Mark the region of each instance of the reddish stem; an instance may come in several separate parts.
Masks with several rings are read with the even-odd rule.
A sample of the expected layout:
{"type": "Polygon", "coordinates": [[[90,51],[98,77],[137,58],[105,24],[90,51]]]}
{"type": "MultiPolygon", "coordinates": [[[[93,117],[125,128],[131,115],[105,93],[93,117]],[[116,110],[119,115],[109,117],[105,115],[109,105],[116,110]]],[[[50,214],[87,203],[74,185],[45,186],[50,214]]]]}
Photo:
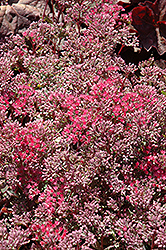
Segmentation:
{"type": "Polygon", "coordinates": [[[43,14],[43,18],[44,20],[46,10],[49,0],[47,0],[44,10],[43,14]]]}
{"type": "Polygon", "coordinates": [[[155,231],[152,237],[152,239],[151,250],[153,250],[155,245],[154,242],[156,234],[156,231],[155,231]]]}
{"type": "Polygon", "coordinates": [[[101,250],[104,250],[103,242],[103,238],[104,238],[102,234],[101,239],[101,250]]]}

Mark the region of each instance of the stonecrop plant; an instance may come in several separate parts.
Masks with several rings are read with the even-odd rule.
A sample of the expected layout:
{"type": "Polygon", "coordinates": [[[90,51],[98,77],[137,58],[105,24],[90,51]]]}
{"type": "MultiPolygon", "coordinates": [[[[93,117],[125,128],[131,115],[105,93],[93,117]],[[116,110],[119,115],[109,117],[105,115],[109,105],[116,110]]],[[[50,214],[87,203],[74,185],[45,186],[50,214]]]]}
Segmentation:
{"type": "Polygon", "coordinates": [[[0,207],[0,250],[36,250],[40,249],[47,250],[105,250],[115,249],[124,250],[166,250],[166,112],[166,69],[159,66],[153,57],[139,62],[138,66],[131,63],[127,64],[116,52],[117,44],[139,49],[139,39],[130,31],[131,15],[124,12],[123,8],[115,3],[105,0],[69,1],[52,1],[55,11],[53,21],[45,16],[39,22],[33,22],[27,30],[21,36],[17,34],[7,38],[0,45],[0,207]]]}

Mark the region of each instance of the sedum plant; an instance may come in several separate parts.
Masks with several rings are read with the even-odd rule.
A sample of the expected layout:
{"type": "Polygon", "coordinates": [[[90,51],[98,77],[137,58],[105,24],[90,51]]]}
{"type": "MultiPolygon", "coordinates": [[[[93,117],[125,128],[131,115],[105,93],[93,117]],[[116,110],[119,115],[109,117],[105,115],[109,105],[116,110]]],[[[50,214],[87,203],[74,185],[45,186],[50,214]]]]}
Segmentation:
{"type": "Polygon", "coordinates": [[[92,249],[100,250],[109,249],[150,249],[166,249],[166,227],[165,222],[166,204],[166,190],[165,186],[166,174],[166,99],[165,80],[166,70],[158,66],[153,58],[140,62],[138,66],[126,63],[120,56],[116,55],[116,44],[138,48],[139,44],[137,38],[129,32],[130,16],[121,12],[123,8],[108,1],[56,1],[57,14],[52,21],[47,19],[34,23],[22,35],[13,36],[1,44],[0,75],[0,207],[0,248],[5,250],[12,249],[51,249],[55,250],[92,249]]]}

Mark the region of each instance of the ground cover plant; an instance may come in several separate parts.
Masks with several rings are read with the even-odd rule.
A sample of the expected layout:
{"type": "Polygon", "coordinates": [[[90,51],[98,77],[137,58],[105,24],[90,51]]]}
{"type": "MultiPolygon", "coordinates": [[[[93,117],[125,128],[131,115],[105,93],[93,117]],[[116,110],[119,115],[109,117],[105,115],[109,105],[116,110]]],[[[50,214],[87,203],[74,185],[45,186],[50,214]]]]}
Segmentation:
{"type": "Polygon", "coordinates": [[[55,10],[52,20],[44,14],[41,20],[33,23],[21,36],[16,34],[2,41],[0,47],[0,210],[0,249],[5,250],[46,249],[71,250],[86,249],[107,250],[111,249],[134,250],[166,249],[166,90],[165,52],[156,60],[153,54],[154,48],[150,51],[146,60],[139,59],[135,64],[122,58],[121,54],[122,48],[131,48],[136,58],[141,53],[139,35],[131,26],[133,21],[132,14],[116,3],[101,0],[73,1],[50,1],[55,10]]]}

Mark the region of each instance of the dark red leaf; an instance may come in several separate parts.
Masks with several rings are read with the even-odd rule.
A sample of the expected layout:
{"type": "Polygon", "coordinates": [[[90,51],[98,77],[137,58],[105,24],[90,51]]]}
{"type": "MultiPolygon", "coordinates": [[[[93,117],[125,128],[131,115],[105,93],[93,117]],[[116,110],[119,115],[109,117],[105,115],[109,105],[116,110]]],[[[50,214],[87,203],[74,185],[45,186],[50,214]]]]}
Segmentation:
{"type": "Polygon", "coordinates": [[[157,48],[159,54],[161,55],[165,53],[166,51],[166,1],[164,0],[156,0],[155,2],[151,1],[145,1],[144,3],[140,3],[139,6],[134,8],[132,12],[132,24],[137,30],[139,34],[139,38],[141,43],[145,49],[149,50],[152,46],[157,48]]]}
{"type": "MultiPolygon", "coordinates": [[[[143,0],[131,0],[132,5],[133,4],[137,4],[145,1],[143,0]]],[[[156,0],[149,0],[150,2],[154,2],[156,0]]]]}
{"type": "Polygon", "coordinates": [[[134,29],[129,29],[129,32],[132,33],[138,33],[138,31],[134,29]]]}
{"type": "Polygon", "coordinates": [[[130,4],[122,1],[118,1],[118,5],[120,5],[124,8],[126,8],[130,7],[130,4]]]}
{"type": "Polygon", "coordinates": [[[137,6],[139,7],[135,7],[132,12],[132,22],[133,26],[140,30],[145,30],[145,34],[146,33],[146,29],[150,29],[148,27],[154,26],[155,24],[154,19],[154,15],[152,11],[152,10],[145,6],[137,6]],[[141,26],[146,25],[143,27],[141,26]]]}
{"type": "Polygon", "coordinates": [[[152,12],[154,17],[154,21],[157,22],[159,19],[159,15],[160,13],[159,8],[160,10],[159,5],[159,1],[161,0],[157,0],[153,3],[149,1],[147,1],[141,4],[142,5],[148,7],[152,12]]]}
{"type": "Polygon", "coordinates": [[[139,37],[143,46],[148,50],[153,46],[157,46],[157,41],[155,28],[154,15],[152,11],[152,10],[145,6],[137,6],[139,7],[135,7],[132,12],[132,25],[136,28],[139,33],[140,36],[139,37]]]}

